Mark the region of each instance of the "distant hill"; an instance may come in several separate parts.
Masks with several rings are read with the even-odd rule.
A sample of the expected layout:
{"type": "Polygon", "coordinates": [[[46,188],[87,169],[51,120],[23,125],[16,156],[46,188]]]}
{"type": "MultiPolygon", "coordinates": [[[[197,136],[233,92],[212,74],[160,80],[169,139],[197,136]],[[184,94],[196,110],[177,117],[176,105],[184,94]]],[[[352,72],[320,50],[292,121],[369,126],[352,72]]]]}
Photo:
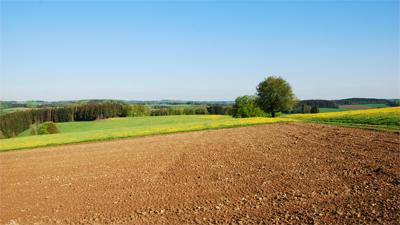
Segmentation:
{"type": "Polygon", "coordinates": [[[383,104],[389,106],[396,106],[400,105],[400,100],[398,99],[387,99],[367,98],[346,98],[348,99],[330,100],[322,100],[318,99],[304,100],[299,101],[298,105],[300,105],[304,104],[312,106],[316,106],[320,108],[337,108],[341,105],[352,105],[379,104],[383,104]]]}
{"type": "Polygon", "coordinates": [[[338,105],[351,105],[368,104],[385,104],[389,105],[393,102],[391,100],[387,99],[366,98],[347,98],[349,99],[333,100],[331,101],[338,105]]]}
{"type": "MultiPolygon", "coordinates": [[[[137,104],[143,104],[151,106],[163,106],[186,105],[230,105],[234,104],[234,101],[202,101],[180,100],[168,100],[170,99],[162,100],[124,100],[102,99],[85,99],[81,100],[57,101],[28,100],[30,101],[0,101],[0,111],[11,108],[19,109],[28,108],[59,107],[69,105],[79,105],[89,103],[116,102],[120,103],[137,104]]],[[[305,104],[311,106],[316,106],[320,108],[337,108],[341,105],[351,105],[374,104],[384,104],[390,106],[396,106],[400,105],[400,99],[388,99],[366,98],[346,98],[348,99],[331,100],[315,99],[303,100],[299,101],[298,105],[305,104]]]]}
{"type": "Polygon", "coordinates": [[[302,105],[305,104],[313,107],[314,106],[321,108],[338,108],[338,105],[334,102],[330,100],[323,100],[317,99],[313,99],[311,100],[303,100],[298,103],[298,105],[302,105]]]}
{"type": "Polygon", "coordinates": [[[130,103],[137,104],[156,105],[227,105],[235,103],[232,101],[200,101],[180,100],[151,100],[147,101],[135,100],[130,100],[125,102],[130,103]]]}

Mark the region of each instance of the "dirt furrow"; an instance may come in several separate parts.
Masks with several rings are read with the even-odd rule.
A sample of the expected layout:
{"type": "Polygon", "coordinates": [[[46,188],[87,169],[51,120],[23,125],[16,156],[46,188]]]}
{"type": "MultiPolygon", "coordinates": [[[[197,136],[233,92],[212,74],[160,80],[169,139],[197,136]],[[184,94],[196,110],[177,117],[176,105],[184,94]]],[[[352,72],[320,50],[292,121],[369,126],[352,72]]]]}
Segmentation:
{"type": "Polygon", "coordinates": [[[304,123],[288,123],[185,133],[102,142],[88,143],[10,152],[0,154],[0,224],[11,224],[150,224],[261,223],[380,223],[395,224],[399,221],[400,173],[399,134],[304,123]]]}

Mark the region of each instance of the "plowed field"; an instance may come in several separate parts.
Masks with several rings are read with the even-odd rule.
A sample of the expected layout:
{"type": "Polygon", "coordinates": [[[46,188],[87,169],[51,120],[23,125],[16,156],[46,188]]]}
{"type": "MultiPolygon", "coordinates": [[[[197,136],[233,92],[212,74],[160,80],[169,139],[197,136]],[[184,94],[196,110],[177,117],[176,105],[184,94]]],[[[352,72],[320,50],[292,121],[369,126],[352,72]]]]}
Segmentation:
{"type": "Polygon", "coordinates": [[[313,124],[289,123],[203,131],[99,142],[76,144],[0,153],[0,224],[182,224],[231,223],[238,224],[261,223],[320,223],[337,224],[382,223],[395,224],[400,221],[400,139],[399,134],[313,124]]]}

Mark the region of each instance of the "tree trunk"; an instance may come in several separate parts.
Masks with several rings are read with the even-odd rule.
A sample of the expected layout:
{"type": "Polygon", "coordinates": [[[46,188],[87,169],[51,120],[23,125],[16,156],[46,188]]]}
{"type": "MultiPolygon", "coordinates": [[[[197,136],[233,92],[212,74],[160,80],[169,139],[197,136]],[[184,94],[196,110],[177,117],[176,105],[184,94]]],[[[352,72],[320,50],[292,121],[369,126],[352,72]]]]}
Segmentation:
{"type": "Polygon", "coordinates": [[[272,117],[275,117],[275,111],[272,111],[271,114],[272,117]]]}

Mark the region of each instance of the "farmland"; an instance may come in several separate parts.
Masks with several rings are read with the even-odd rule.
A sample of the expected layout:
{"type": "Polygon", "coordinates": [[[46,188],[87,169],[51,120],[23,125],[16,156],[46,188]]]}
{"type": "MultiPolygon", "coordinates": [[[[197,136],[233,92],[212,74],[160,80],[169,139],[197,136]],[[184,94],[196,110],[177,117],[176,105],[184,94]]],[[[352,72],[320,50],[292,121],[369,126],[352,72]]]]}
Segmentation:
{"type": "Polygon", "coordinates": [[[362,110],[355,110],[339,112],[333,112],[314,114],[301,114],[291,115],[287,118],[299,119],[298,120],[310,122],[318,122],[334,124],[339,125],[344,125],[360,127],[369,128],[400,130],[400,107],[392,107],[388,108],[382,108],[362,110]]]}
{"type": "Polygon", "coordinates": [[[4,139],[0,140],[0,151],[29,148],[43,146],[104,140],[160,134],[189,131],[209,129],[233,127],[260,124],[295,121],[295,119],[289,118],[247,118],[235,119],[230,116],[214,115],[192,115],[188,116],[171,116],[149,117],[138,117],[116,118],[98,121],[82,122],[77,122],[57,123],[62,133],[47,135],[25,136],[30,134],[28,130],[21,134],[22,137],[4,139]]]}
{"type": "Polygon", "coordinates": [[[362,109],[366,109],[381,108],[385,108],[389,106],[386,104],[380,103],[378,104],[354,104],[344,105],[340,105],[336,108],[320,108],[320,112],[336,112],[353,110],[362,109]]]}
{"type": "Polygon", "coordinates": [[[400,140],[398,134],[307,123],[295,123],[274,124],[163,135],[147,137],[41,148],[23,151],[13,151],[0,154],[1,185],[0,224],[199,224],[212,223],[257,224],[263,222],[269,224],[368,224],[376,222],[394,224],[399,220],[399,183],[400,165],[398,160],[400,140]]]}
{"type": "Polygon", "coordinates": [[[0,140],[0,184],[0,224],[172,224],[233,223],[237,224],[270,223],[370,224],[377,221],[390,224],[399,220],[398,207],[400,165],[398,160],[400,140],[400,106],[308,114],[282,114],[276,118],[266,117],[237,118],[227,115],[177,115],[163,116],[117,117],[88,121],[60,122],[56,124],[61,133],[42,135],[32,135],[29,128],[15,137],[0,140]],[[24,151],[10,151],[19,149],[24,151]]]}
{"type": "Polygon", "coordinates": [[[400,224],[400,98],[399,85],[400,40],[398,35],[400,1],[172,1],[83,1],[13,1],[0,1],[0,225],[123,225],[260,224],[400,224]]]}
{"type": "Polygon", "coordinates": [[[233,118],[229,116],[217,115],[191,115],[171,116],[149,117],[137,117],[115,118],[97,121],[73,122],[57,123],[61,133],[48,135],[39,135],[31,136],[29,129],[20,134],[20,137],[0,140],[0,151],[55,145],[122,138],[190,131],[209,129],[223,128],[252,125],[273,123],[280,122],[290,122],[299,121],[325,123],[350,126],[387,130],[400,131],[400,107],[392,107],[390,108],[359,110],[313,114],[295,114],[274,118],[233,118]]]}
{"type": "Polygon", "coordinates": [[[335,112],[348,111],[353,109],[339,108],[321,108],[319,109],[321,113],[326,112],[335,112]]]}

